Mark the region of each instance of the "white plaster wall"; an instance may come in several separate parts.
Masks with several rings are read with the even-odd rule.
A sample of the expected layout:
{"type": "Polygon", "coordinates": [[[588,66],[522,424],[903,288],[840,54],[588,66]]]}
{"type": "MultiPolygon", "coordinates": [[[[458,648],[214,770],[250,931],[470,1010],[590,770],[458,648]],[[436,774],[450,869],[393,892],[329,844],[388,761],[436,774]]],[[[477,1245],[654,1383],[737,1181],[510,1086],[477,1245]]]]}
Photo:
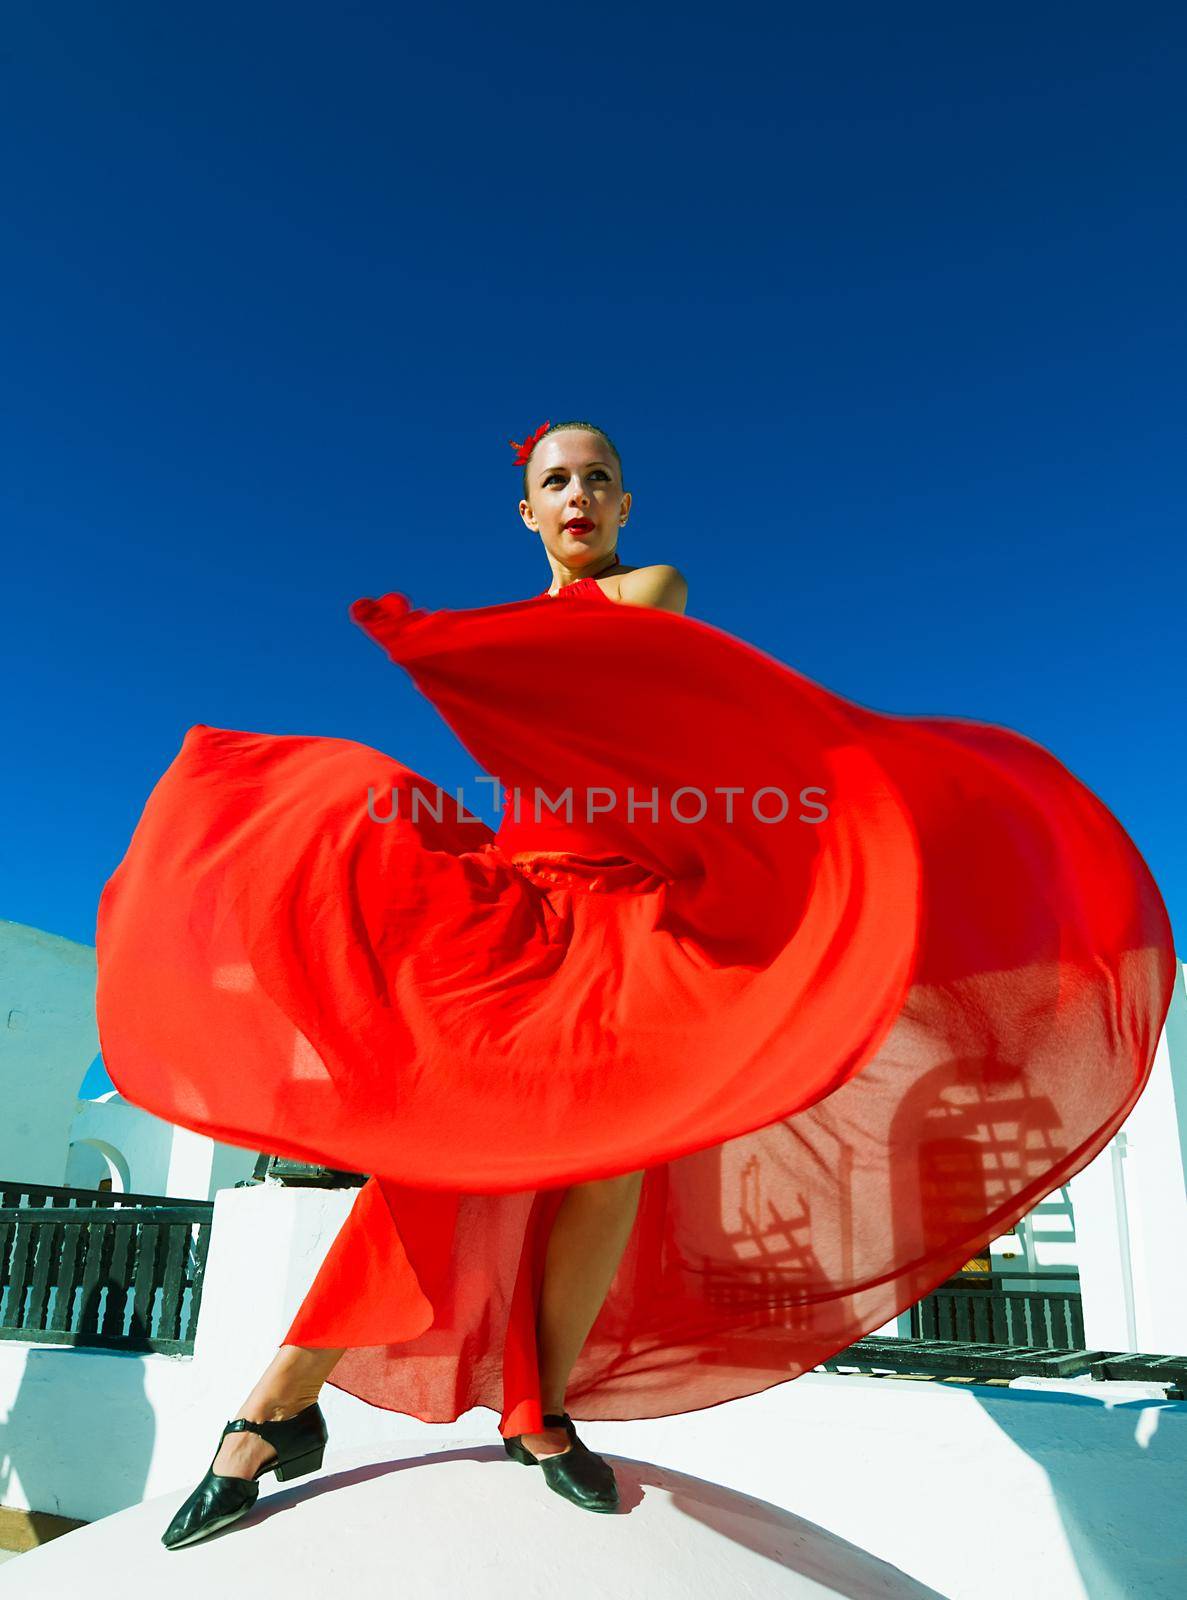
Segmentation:
{"type": "MultiPolygon", "coordinates": [[[[127,1171],[127,1181],[119,1187],[132,1192],[165,1195],[174,1127],[124,1100],[115,1089],[93,1099],[80,1101],[70,1132],[72,1149],[85,1142],[117,1150],[127,1171]]],[[[193,1198],[208,1198],[204,1191],[193,1198]]]]}
{"type": "Polygon", "coordinates": [[[96,965],[94,948],[15,922],[0,920],[0,1145],[0,1177],[36,1183],[61,1183],[80,1084],[99,1048],[94,1011],[96,965]]]}
{"type": "Polygon", "coordinates": [[[88,1146],[124,1168],[125,1180],[112,1186],[130,1192],[183,1198],[212,1199],[218,1191],[252,1175],[258,1153],[218,1142],[162,1120],[128,1102],[113,1089],[92,1100],[79,1101],[70,1132],[71,1157],[64,1172],[53,1182],[73,1184],[70,1171],[84,1171],[88,1146]]]}
{"type": "Polygon", "coordinates": [[[1159,1044],[1149,1084],[1115,1139],[1071,1181],[1087,1344],[1104,1349],[1139,1351],[1149,1354],[1187,1352],[1187,1276],[1181,1269],[1187,1232],[1187,992],[1181,963],[1168,1019],[1159,1044]]]}

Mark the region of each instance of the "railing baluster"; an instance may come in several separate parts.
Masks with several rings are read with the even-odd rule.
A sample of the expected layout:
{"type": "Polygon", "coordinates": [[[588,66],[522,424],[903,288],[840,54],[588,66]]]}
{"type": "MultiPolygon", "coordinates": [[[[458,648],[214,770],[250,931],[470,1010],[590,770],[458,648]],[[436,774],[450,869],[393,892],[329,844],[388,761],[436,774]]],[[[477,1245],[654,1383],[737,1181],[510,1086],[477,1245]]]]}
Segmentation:
{"type": "MultiPolygon", "coordinates": [[[[130,1276],[133,1259],[132,1249],[135,1239],[135,1225],[127,1221],[118,1222],[104,1222],[112,1231],[111,1257],[108,1272],[108,1289],[100,1333],[106,1337],[123,1337],[130,1290],[130,1276]]],[[[106,1213],[110,1217],[119,1213],[106,1213]]]]}
{"type": "Polygon", "coordinates": [[[161,1313],[158,1338],[174,1340],[179,1339],[187,1256],[190,1240],[190,1224],[166,1224],[161,1313]]]}
{"type": "Polygon", "coordinates": [[[35,1329],[45,1329],[51,1274],[56,1265],[56,1257],[59,1239],[59,1224],[48,1216],[36,1230],[35,1239],[36,1254],[30,1294],[24,1320],[25,1326],[35,1329]]]}
{"type": "Polygon", "coordinates": [[[86,1252],[82,1280],[82,1297],[79,1332],[84,1335],[96,1335],[99,1329],[102,1290],[105,1284],[112,1241],[111,1227],[105,1217],[94,1216],[88,1223],[86,1252]]]}
{"type": "Polygon", "coordinates": [[[199,1224],[197,1238],[191,1245],[192,1274],[191,1299],[185,1336],[188,1347],[192,1349],[201,1305],[205,1271],[212,1226],[208,1218],[199,1224]]]}
{"type": "Polygon", "coordinates": [[[84,1223],[71,1221],[62,1223],[62,1241],[56,1285],[55,1303],[49,1327],[52,1331],[68,1331],[72,1325],[75,1294],[79,1278],[79,1252],[85,1230],[84,1223]]]}
{"type": "Polygon", "coordinates": [[[159,1229],[155,1222],[143,1221],[138,1229],[137,1254],[135,1270],[132,1322],[128,1332],[142,1342],[152,1338],[153,1304],[156,1282],[156,1261],[159,1229]]]}
{"type": "Polygon", "coordinates": [[[18,1328],[24,1325],[24,1304],[28,1282],[30,1256],[34,1241],[35,1223],[18,1220],[15,1224],[8,1298],[0,1328],[18,1328]]]}
{"type": "Polygon", "coordinates": [[[3,1306],[10,1279],[11,1250],[15,1224],[7,1220],[0,1220],[0,1327],[4,1324],[3,1306]]]}

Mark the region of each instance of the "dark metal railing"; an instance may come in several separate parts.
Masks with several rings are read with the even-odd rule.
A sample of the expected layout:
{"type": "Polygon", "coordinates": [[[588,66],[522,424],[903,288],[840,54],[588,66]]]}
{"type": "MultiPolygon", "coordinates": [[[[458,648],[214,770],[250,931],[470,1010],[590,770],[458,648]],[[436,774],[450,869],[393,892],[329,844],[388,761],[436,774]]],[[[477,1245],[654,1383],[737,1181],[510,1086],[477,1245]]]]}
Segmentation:
{"type": "Polygon", "coordinates": [[[1135,1381],[1160,1385],[1169,1400],[1187,1399],[1187,1354],[1149,1354],[1085,1348],[1072,1349],[905,1338],[886,1338],[870,1336],[818,1364],[825,1371],[841,1370],[879,1375],[889,1372],[914,1377],[1003,1384],[1020,1377],[1033,1376],[1058,1379],[1090,1378],[1096,1381],[1135,1381]]]}
{"type": "MultiPolygon", "coordinates": [[[[1074,1349],[1083,1347],[1084,1327],[1078,1275],[1074,1267],[1042,1272],[978,1271],[958,1274],[910,1308],[910,1338],[982,1344],[1027,1345],[1074,1349]]],[[[744,1275],[707,1261],[700,1270],[707,1297],[716,1305],[753,1311],[756,1324],[765,1323],[793,1331],[808,1321],[802,1289],[772,1268],[756,1267],[744,1275]]]]}
{"type": "Polygon", "coordinates": [[[1073,1268],[1047,1273],[1050,1283],[1042,1283],[1042,1273],[991,1271],[963,1273],[945,1283],[910,1309],[911,1338],[990,1345],[1026,1346],[1074,1350],[1084,1346],[1084,1322],[1078,1275],[1073,1268]]]}
{"type": "Polygon", "coordinates": [[[1122,1352],[1086,1347],[1078,1274],[1073,1267],[1040,1271],[962,1271],[910,1309],[910,1337],[867,1336],[819,1365],[823,1369],[1002,1384],[1026,1376],[1063,1379],[1090,1378],[1096,1381],[1138,1381],[1160,1385],[1169,1399],[1187,1399],[1187,1354],[1122,1352]]]}
{"type": "Polygon", "coordinates": [[[142,1193],[57,1185],[39,1184],[0,1179],[0,1207],[34,1207],[73,1208],[118,1207],[126,1205],[147,1205],[161,1207],[188,1206],[214,1203],[190,1199],[142,1193]]]}
{"type": "Polygon", "coordinates": [[[213,1202],[23,1183],[0,1183],[0,1339],[173,1354],[192,1354],[212,1222],[213,1202]]]}

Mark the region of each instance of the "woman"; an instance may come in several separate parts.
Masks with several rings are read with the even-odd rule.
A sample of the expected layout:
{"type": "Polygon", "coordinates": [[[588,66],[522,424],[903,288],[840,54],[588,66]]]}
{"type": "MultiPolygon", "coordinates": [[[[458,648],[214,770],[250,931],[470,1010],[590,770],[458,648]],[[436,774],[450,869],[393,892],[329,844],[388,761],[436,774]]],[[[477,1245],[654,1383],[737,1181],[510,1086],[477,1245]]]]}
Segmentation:
{"type": "Polygon", "coordinates": [[[285,1477],[320,1466],[326,1433],[316,1399],[323,1382],[426,1421],[451,1421],[476,1404],[498,1409],[506,1451],[587,1510],[616,1508],[613,1471],[579,1441],[570,1415],[620,1419],[686,1412],[789,1381],[910,1307],[1092,1159],[1125,1119],[1145,1084],[1170,999],[1174,956],[1165,908],[1142,859],[1116,820],[1054,757],[1016,733],[962,720],[881,716],[834,695],[732,636],[683,615],[687,585],[675,567],[620,564],[616,538],[630,511],[617,450],[599,428],[564,422],[525,440],[523,519],[543,540],[553,583],[534,599],[462,612],[417,613],[400,594],[355,603],[351,615],[413,678],[475,757],[513,791],[496,835],[471,814],[432,807],[434,786],[395,760],[349,741],[191,728],[100,902],[98,1015],[105,1062],[120,1091],[161,1117],[245,1146],[371,1173],[270,1365],[224,1434],[210,1470],[164,1535],[171,1548],[204,1536],[247,1510],[263,1470],[285,1477]]]}

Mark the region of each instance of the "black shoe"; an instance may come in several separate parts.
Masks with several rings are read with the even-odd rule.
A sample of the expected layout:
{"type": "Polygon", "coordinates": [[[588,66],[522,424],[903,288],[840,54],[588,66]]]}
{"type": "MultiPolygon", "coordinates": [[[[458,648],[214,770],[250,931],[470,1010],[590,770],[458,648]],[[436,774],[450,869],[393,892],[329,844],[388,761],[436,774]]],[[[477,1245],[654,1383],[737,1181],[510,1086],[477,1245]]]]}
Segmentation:
{"type": "Polygon", "coordinates": [[[505,1452],[513,1459],[523,1464],[539,1466],[549,1487],[582,1508],[597,1512],[615,1512],[620,1504],[614,1472],[605,1460],[588,1449],[578,1437],[572,1419],[565,1413],[544,1415],[543,1427],[564,1427],[569,1435],[570,1449],[538,1459],[522,1442],[522,1436],[504,1437],[505,1452]]]}
{"type": "Polygon", "coordinates": [[[210,1535],[240,1518],[252,1507],[258,1497],[261,1474],[274,1470],[278,1480],[285,1481],[320,1469],[329,1432],[319,1406],[316,1401],[291,1417],[280,1421],[260,1423],[241,1418],[230,1421],[224,1429],[214,1456],[228,1432],[252,1431],[260,1435],[277,1450],[277,1456],[260,1467],[251,1479],[213,1473],[213,1460],[203,1480],[181,1506],[161,1539],[168,1549],[174,1549],[210,1535]]]}

